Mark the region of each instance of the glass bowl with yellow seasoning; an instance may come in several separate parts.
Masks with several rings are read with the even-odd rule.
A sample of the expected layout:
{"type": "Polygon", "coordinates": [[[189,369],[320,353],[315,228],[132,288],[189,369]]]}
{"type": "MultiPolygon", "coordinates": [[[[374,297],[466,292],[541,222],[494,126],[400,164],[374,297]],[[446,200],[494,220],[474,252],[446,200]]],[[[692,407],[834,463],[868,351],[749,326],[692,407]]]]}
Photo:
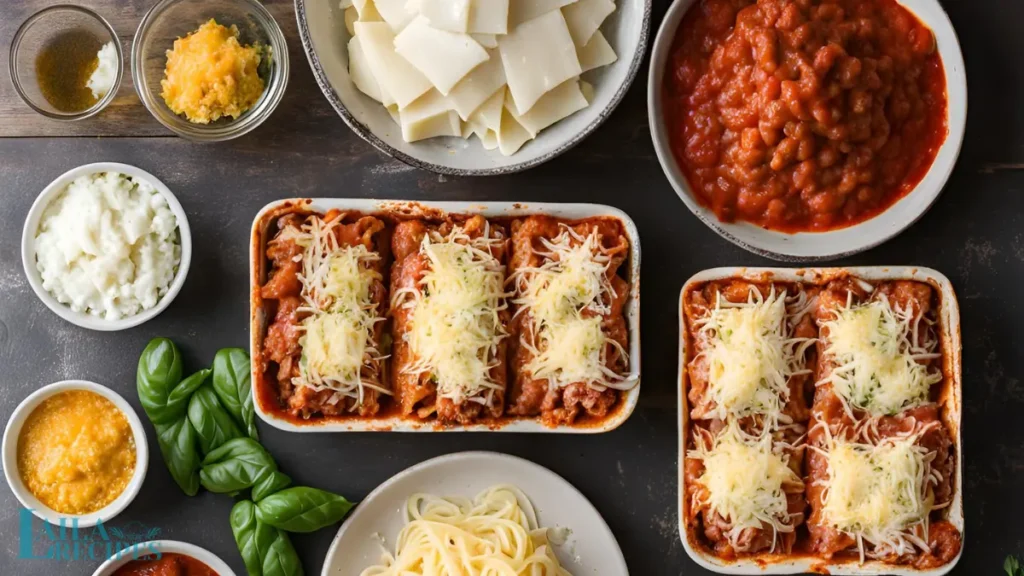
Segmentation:
{"type": "Polygon", "coordinates": [[[29,395],[15,410],[5,428],[2,444],[2,463],[7,483],[22,505],[48,523],[70,525],[73,518],[79,527],[95,526],[99,522],[105,523],[125,509],[140,491],[148,466],[148,446],[144,429],[135,411],[119,394],[108,388],[92,382],[73,380],[50,384],[29,395]]]}
{"type": "Polygon", "coordinates": [[[9,69],[12,81],[17,93],[26,104],[40,114],[56,120],[80,120],[95,115],[115,99],[123,71],[123,60],[120,42],[114,30],[106,20],[91,10],[74,5],[55,5],[40,10],[25,20],[15,33],[11,43],[9,69]]]}
{"type": "Polygon", "coordinates": [[[222,141],[238,137],[254,129],[269,117],[283,97],[289,76],[288,52],[285,37],[271,14],[256,0],[161,0],[143,17],[133,41],[131,61],[132,78],[140,98],[152,115],[166,127],[181,136],[196,141],[222,141]]]}

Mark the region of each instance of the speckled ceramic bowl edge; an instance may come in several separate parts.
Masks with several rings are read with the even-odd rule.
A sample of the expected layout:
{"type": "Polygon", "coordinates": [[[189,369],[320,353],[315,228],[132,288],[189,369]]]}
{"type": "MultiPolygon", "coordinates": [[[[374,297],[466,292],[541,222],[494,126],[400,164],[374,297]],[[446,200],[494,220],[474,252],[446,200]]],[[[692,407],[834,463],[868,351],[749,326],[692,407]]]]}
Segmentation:
{"type": "Polygon", "coordinates": [[[616,109],[632,85],[646,54],[649,36],[652,7],[652,0],[644,0],[643,19],[638,46],[633,56],[625,82],[618,89],[608,106],[600,112],[596,118],[580,132],[552,151],[529,161],[502,167],[481,169],[459,169],[419,160],[392,147],[379,138],[366,126],[357,120],[348,110],[330,83],[313,46],[306,18],[305,0],[295,0],[296,18],[301,42],[317,83],[329,103],[342,119],[357,135],[383,153],[408,165],[440,174],[455,176],[492,176],[516,173],[535,167],[564,153],[577,145],[598,128],[616,109]]]}

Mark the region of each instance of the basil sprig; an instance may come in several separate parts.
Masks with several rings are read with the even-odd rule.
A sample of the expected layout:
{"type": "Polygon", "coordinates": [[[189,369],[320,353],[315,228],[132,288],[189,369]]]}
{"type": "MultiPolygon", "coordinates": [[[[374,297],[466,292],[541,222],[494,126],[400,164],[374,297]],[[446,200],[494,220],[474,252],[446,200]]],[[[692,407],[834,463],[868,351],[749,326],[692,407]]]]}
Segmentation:
{"type": "Polygon", "coordinates": [[[237,348],[230,348],[218,351],[214,358],[213,367],[213,388],[220,402],[236,421],[251,438],[258,440],[251,388],[251,365],[249,356],[244,350],[237,348]]]}
{"type": "Polygon", "coordinates": [[[238,502],[232,510],[229,522],[249,576],[302,576],[302,566],[287,532],[311,532],[339,522],[354,505],[341,496],[309,487],[291,487],[292,479],[279,470],[274,459],[258,441],[251,385],[251,362],[245,351],[237,348],[221,350],[216,354],[212,369],[203,369],[182,380],[182,360],[178,348],[169,339],[157,338],[150,342],[140,358],[137,376],[137,388],[141,403],[156,429],[161,452],[172,476],[186,494],[195,495],[201,485],[210,492],[236,495],[248,491],[249,499],[238,502]]]}
{"type": "Polygon", "coordinates": [[[257,503],[256,516],[260,521],[289,532],[306,533],[315,531],[338,522],[349,512],[353,505],[343,497],[332,493],[314,488],[300,486],[285,489],[265,497],[257,503]]]}

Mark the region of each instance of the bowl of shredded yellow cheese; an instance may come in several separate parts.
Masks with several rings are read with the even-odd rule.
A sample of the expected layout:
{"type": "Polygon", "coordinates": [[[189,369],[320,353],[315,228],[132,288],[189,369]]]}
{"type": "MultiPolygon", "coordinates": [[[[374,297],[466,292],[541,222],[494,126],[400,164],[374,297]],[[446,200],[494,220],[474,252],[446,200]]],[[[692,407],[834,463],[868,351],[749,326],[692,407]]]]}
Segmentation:
{"type": "Polygon", "coordinates": [[[178,135],[197,141],[221,141],[238,137],[251,131],[268,118],[281,100],[287,84],[289,69],[286,41],[278,25],[266,9],[256,0],[161,0],[142,18],[132,46],[132,76],[140,99],[157,120],[178,135]]]}

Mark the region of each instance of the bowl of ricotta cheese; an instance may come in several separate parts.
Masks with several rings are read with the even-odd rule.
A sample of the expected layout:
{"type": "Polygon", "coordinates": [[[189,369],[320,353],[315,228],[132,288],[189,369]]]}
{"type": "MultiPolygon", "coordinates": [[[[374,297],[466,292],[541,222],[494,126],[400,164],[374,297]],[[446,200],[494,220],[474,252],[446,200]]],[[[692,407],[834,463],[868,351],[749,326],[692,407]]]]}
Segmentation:
{"type": "Polygon", "coordinates": [[[33,290],[47,307],[64,319],[84,328],[103,331],[115,331],[137,326],[156,316],[170,304],[185,282],[191,258],[191,236],[186,214],[170,190],[153,175],[130,165],[115,163],[94,163],[73,169],[60,176],[44,189],[29,210],[22,235],[22,257],[24,270],[33,290]]]}

